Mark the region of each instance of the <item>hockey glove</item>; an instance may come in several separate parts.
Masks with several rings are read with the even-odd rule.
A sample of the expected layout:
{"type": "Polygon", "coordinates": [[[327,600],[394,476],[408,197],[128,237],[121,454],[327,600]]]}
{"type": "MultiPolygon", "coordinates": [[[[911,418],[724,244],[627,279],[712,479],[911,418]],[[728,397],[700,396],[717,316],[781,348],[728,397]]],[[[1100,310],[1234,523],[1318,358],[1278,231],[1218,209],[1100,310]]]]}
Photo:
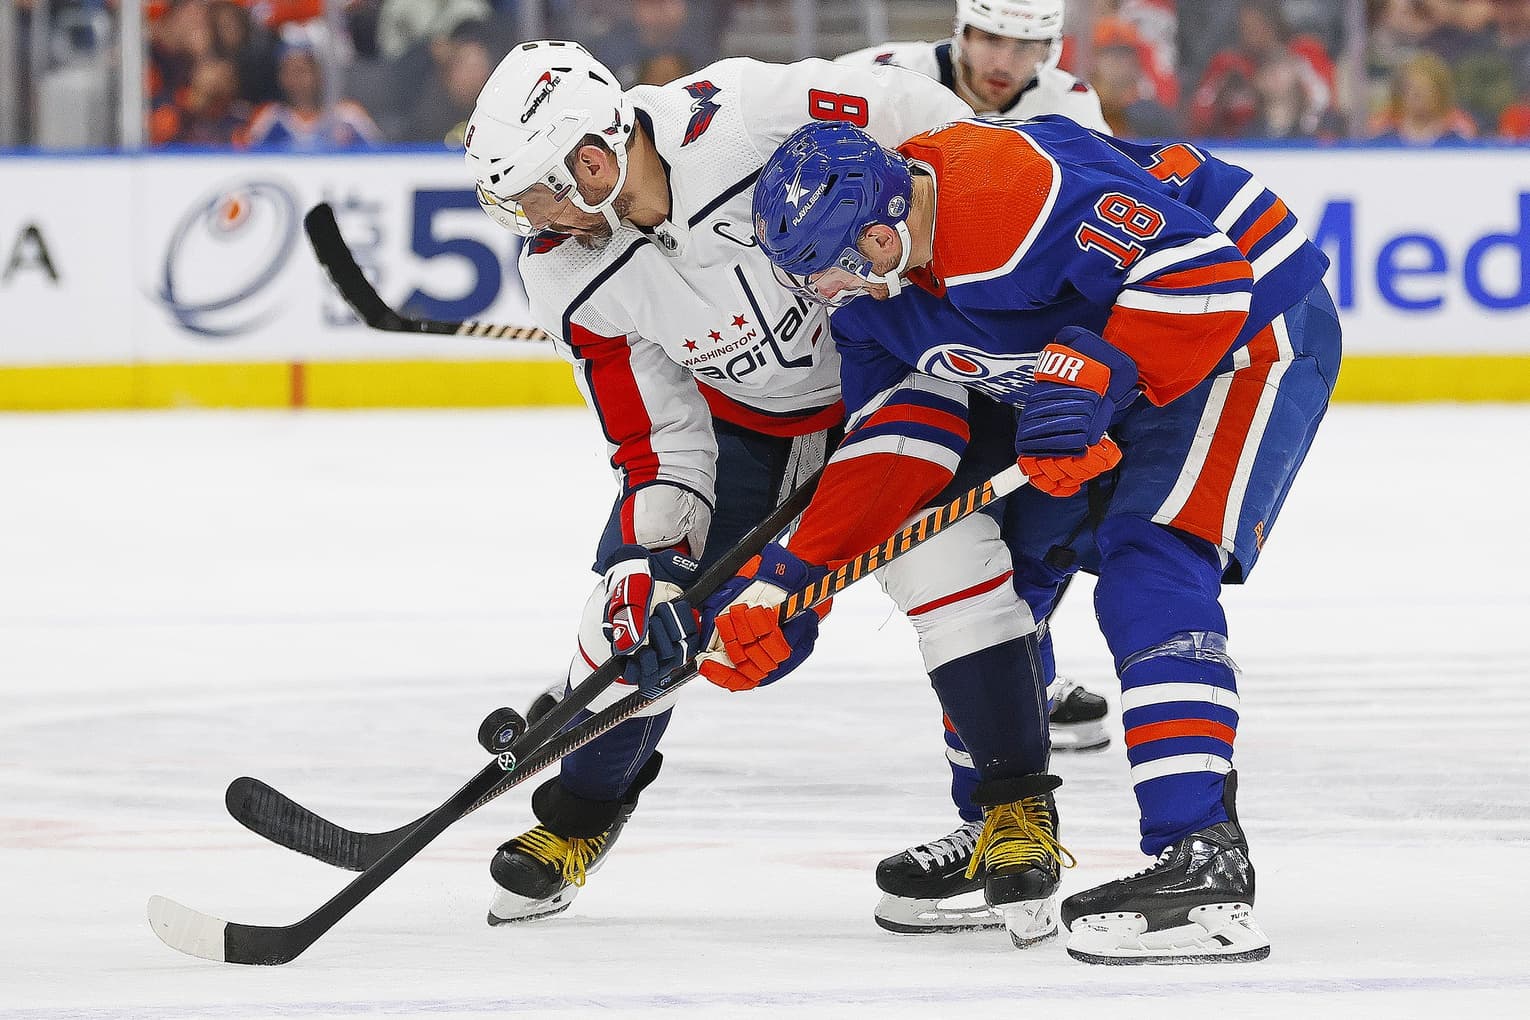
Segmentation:
{"type": "Polygon", "coordinates": [[[1134,399],[1139,375],[1134,361],[1091,331],[1078,327],[1066,327],[1041,351],[1034,378],[1017,421],[1016,447],[1019,464],[1034,486],[1056,497],[1076,494],[1083,483],[1119,464],[1121,450],[1104,434],[1117,412],[1134,399]]]}
{"type": "Polygon", "coordinates": [[[771,684],[796,668],[811,653],[817,638],[821,616],[828,612],[828,604],[801,613],[782,626],[778,620],[778,604],[828,573],[824,568],[806,564],[782,546],[772,543],[705,602],[702,612],[702,633],[708,638],[707,651],[700,659],[699,671],[711,682],[734,692],[771,684]]]}
{"type": "Polygon", "coordinates": [[[613,551],[605,577],[608,595],[602,628],[614,654],[629,656],[625,680],[637,683],[646,697],[654,697],[661,693],[669,673],[699,652],[698,614],[681,596],[684,587],[693,580],[699,568],[698,563],[673,548],[653,552],[640,545],[625,545],[613,551]]]}

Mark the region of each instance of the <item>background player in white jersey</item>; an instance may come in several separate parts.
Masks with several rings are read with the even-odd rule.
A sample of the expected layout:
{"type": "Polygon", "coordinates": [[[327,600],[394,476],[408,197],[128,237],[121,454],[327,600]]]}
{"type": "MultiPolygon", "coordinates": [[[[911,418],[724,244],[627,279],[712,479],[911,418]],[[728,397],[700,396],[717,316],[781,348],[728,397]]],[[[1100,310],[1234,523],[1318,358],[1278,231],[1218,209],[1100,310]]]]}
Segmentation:
{"type": "Polygon", "coordinates": [[[1061,55],[1065,4],[1062,0],[957,0],[953,37],[943,41],[887,43],[840,56],[839,62],[891,64],[932,76],[967,102],[979,116],[999,116],[1020,119],[1059,113],[1090,129],[1108,132],[1097,94],[1085,83],[1056,66],[1061,55]]]}
{"type": "MultiPolygon", "coordinates": [[[[779,142],[809,118],[856,123],[888,145],[971,113],[957,97],[929,78],[897,67],[852,66],[811,59],[783,67],[742,58],[726,59],[669,85],[621,92],[610,72],[572,42],[518,45],[487,83],[465,136],[468,166],[477,181],[480,204],[498,222],[530,237],[519,260],[534,319],[553,336],[602,424],[620,491],[595,557],[601,579],[586,607],[570,677],[579,678],[613,652],[633,654],[625,680],[653,690],[668,667],[683,660],[696,626],[691,609],[648,613],[682,589],[697,567],[730,547],[822,462],[842,423],[838,359],[822,308],[779,287],[754,237],[750,210],[757,173],[779,142]]],[[[546,916],[564,909],[609,848],[661,761],[655,749],[671,715],[667,701],[651,715],[629,720],[563,760],[560,776],[539,788],[531,801],[540,825],[501,846],[490,867],[498,888],[489,912],[491,924],[546,916]]],[[[977,514],[889,567],[882,581],[915,624],[927,669],[949,678],[976,656],[1037,701],[1042,681],[1033,664],[1037,625],[1009,583],[1010,554],[993,520],[977,514]]],[[[925,379],[929,400],[967,402],[963,387],[925,379]]],[[[817,629],[811,613],[792,637],[805,656],[817,629]]],[[[614,687],[590,707],[597,710],[626,691],[614,687]]],[[[929,453],[956,468],[959,452],[929,453]]]]}
{"type": "MultiPolygon", "coordinates": [[[[1065,8],[1064,0],[957,0],[953,37],[944,41],[886,43],[841,56],[839,63],[901,66],[933,77],[968,103],[981,116],[1020,119],[1059,113],[1090,129],[1110,133],[1097,95],[1086,83],[1056,66],[1062,49],[1065,8]]],[[[878,865],[877,881],[885,896],[876,913],[880,925],[903,934],[1000,926],[999,916],[978,906],[966,910],[936,904],[980,890],[983,882],[965,875],[984,820],[972,796],[980,779],[967,749],[946,719],[946,758],[952,773],[952,798],[963,823],[953,832],[888,857],[878,865]]],[[[1109,711],[1104,698],[1054,673],[1050,636],[1044,619],[1058,600],[1050,584],[1031,587],[1018,572],[1014,583],[1042,623],[1041,660],[1048,687],[1052,748],[1101,752],[1111,741],[1104,724],[1109,711]]]]}

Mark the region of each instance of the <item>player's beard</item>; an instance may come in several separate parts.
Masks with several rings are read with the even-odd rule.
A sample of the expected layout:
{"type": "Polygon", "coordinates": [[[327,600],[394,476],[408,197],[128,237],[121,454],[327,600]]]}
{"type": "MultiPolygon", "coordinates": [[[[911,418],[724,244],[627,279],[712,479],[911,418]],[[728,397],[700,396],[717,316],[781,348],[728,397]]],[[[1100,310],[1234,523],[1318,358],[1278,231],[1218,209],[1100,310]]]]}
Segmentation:
{"type": "MultiPolygon", "coordinates": [[[[578,243],[589,250],[600,251],[609,244],[614,234],[610,224],[602,218],[602,222],[575,236],[578,243]]],[[[632,197],[619,195],[611,205],[619,220],[625,219],[632,206],[632,197]]]]}
{"type": "Polygon", "coordinates": [[[610,242],[613,236],[613,232],[608,223],[603,222],[596,226],[591,228],[586,232],[575,233],[576,242],[588,250],[597,251],[603,250],[610,242]]]}

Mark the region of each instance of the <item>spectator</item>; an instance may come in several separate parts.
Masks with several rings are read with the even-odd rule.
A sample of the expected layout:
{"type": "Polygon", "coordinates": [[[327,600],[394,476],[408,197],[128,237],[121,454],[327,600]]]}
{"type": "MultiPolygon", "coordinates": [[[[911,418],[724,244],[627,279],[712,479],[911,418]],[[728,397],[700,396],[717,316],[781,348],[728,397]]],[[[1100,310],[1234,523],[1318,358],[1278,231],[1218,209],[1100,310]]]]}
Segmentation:
{"type": "Polygon", "coordinates": [[[718,58],[715,48],[707,43],[708,37],[687,0],[632,0],[626,17],[617,21],[607,35],[593,42],[593,51],[626,85],[637,84],[644,62],[661,55],[677,57],[691,67],[701,67],[718,58]]]}
{"type": "Polygon", "coordinates": [[[1498,0],[1494,7],[1497,42],[1500,50],[1508,61],[1516,91],[1520,98],[1530,99],[1530,0],[1498,0]]]}
{"type": "Polygon", "coordinates": [[[248,8],[230,0],[213,0],[208,7],[208,20],[212,51],[235,62],[238,73],[241,98],[255,104],[267,102],[277,98],[275,42],[270,31],[254,22],[248,8]]]}
{"type": "Polygon", "coordinates": [[[149,87],[152,106],[156,109],[172,105],[188,86],[197,63],[214,53],[213,36],[207,3],[203,0],[176,0],[153,24],[149,34],[149,87]]]}
{"type": "Polygon", "coordinates": [[[1177,136],[1175,120],[1169,108],[1157,100],[1151,74],[1143,66],[1144,49],[1134,26],[1122,21],[1107,18],[1096,22],[1093,39],[1095,67],[1091,80],[1100,100],[1102,112],[1113,133],[1120,137],[1141,138],[1164,138],[1177,136]]]}
{"type": "Polygon", "coordinates": [[[464,22],[449,35],[431,41],[432,72],[416,102],[406,117],[402,131],[402,140],[441,143],[455,147],[461,147],[466,123],[496,63],[487,35],[487,26],[480,22],[464,22]]]}
{"type": "Polygon", "coordinates": [[[1454,93],[1450,69],[1438,55],[1424,52],[1399,69],[1393,82],[1391,107],[1374,138],[1385,141],[1398,141],[1412,145],[1432,145],[1459,142],[1474,136],[1475,130],[1471,118],[1454,106],[1454,93]]]}
{"type": "Polygon", "coordinates": [[[1300,75],[1310,109],[1320,118],[1332,104],[1334,77],[1333,63],[1315,37],[1293,37],[1275,0],[1245,0],[1238,9],[1238,37],[1235,45],[1213,56],[1191,99],[1191,132],[1206,137],[1238,137],[1249,131],[1259,111],[1259,96],[1254,83],[1266,65],[1288,58],[1300,62],[1293,65],[1300,75]]]}
{"type": "Polygon", "coordinates": [[[381,133],[365,110],[352,100],[342,100],[329,110],[324,108],[323,71],[311,44],[289,44],[282,47],[278,60],[278,76],[281,99],[263,106],[257,111],[248,130],[247,143],[250,148],[289,151],[339,151],[371,148],[381,140],[381,133]]]}
{"type": "Polygon", "coordinates": [[[1495,51],[1493,0],[1424,0],[1435,27],[1424,40],[1424,46],[1438,55],[1450,66],[1454,67],[1462,61],[1495,51]]]}
{"type": "Polygon", "coordinates": [[[1505,23],[1512,28],[1516,20],[1511,13],[1506,21],[1498,12],[1499,7],[1506,11],[1523,3],[1494,3],[1490,0],[1463,0],[1454,6],[1448,36],[1443,28],[1430,39],[1448,39],[1451,44],[1435,48],[1451,67],[1460,104],[1474,119],[1480,131],[1495,131],[1503,112],[1519,98],[1515,77],[1515,56],[1503,36],[1505,23]]]}
{"type": "Polygon", "coordinates": [[[694,69],[682,54],[671,52],[654,54],[643,61],[638,70],[636,84],[659,85],[667,84],[689,73],[694,69]]]}
{"type": "Polygon", "coordinates": [[[1269,139],[1335,139],[1343,135],[1343,123],[1339,115],[1311,92],[1310,79],[1301,60],[1293,56],[1283,56],[1266,64],[1257,72],[1254,83],[1258,110],[1249,130],[1249,137],[1269,139]]]}
{"type": "Polygon", "coordinates": [[[1365,115],[1375,124],[1385,117],[1389,105],[1392,83],[1401,67],[1424,50],[1424,42],[1435,29],[1436,23],[1424,0],[1368,0],[1366,22],[1369,27],[1366,51],[1366,80],[1365,115]]]}
{"type": "MultiPolygon", "coordinates": [[[[1096,33],[1098,39],[1102,25],[1115,21],[1129,30],[1146,83],[1151,83],[1151,91],[1144,91],[1142,98],[1156,101],[1171,110],[1177,108],[1180,98],[1179,80],[1176,71],[1177,0],[1097,0],[1094,6],[1096,33]]],[[[1105,30],[1108,35],[1119,35],[1120,27],[1113,26],[1105,30]]]]}
{"type": "Polygon", "coordinates": [[[401,58],[412,46],[423,40],[445,38],[460,24],[471,21],[487,21],[492,13],[486,0],[382,0],[377,23],[377,45],[383,56],[389,59],[401,58]]]}
{"type": "Polygon", "coordinates": [[[210,55],[197,60],[193,66],[188,84],[178,92],[176,100],[159,106],[151,116],[151,142],[156,145],[232,146],[242,136],[250,120],[250,105],[239,98],[237,71],[233,61],[225,57],[210,55]]]}

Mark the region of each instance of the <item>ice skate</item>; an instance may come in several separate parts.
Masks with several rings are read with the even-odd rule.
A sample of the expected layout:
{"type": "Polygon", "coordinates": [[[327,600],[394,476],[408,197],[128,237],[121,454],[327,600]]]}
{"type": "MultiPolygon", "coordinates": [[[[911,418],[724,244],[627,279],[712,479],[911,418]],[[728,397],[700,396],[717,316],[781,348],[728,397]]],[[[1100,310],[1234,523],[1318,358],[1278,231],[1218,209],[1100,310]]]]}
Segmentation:
{"type": "Polygon", "coordinates": [[[1004,780],[986,780],[979,784],[975,797],[985,810],[983,828],[966,874],[971,878],[986,872],[984,887],[987,903],[1000,913],[1014,945],[1022,949],[1055,936],[1058,930],[1056,894],[1060,880],[1060,868],[1073,866],[1073,856],[1056,841],[1057,815],[1052,792],[1061,782],[1056,776],[1039,774],[1004,780]]]}
{"type": "Polygon", "coordinates": [[[1002,914],[988,905],[982,894],[986,876],[980,872],[971,878],[966,874],[984,822],[972,820],[944,837],[909,848],[878,863],[875,880],[883,894],[874,911],[875,922],[882,928],[900,934],[950,933],[1003,927],[1002,914]]]}
{"type": "Polygon", "coordinates": [[[636,807],[639,794],[657,775],[663,757],[655,751],[621,800],[613,803],[582,800],[565,791],[556,778],[541,786],[533,797],[533,806],[543,823],[501,845],[489,865],[496,886],[486,919],[491,926],[534,920],[555,915],[567,909],[591,875],[601,867],[636,807]],[[602,829],[594,818],[612,819],[602,829]],[[554,827],[570,833],[561,836],[554,827]]]}
{"type": "Polygon", "coordinates": [[[1052,750],[1057,751],[1091,752],[1107,749],[1112,739],[1104,726],[1108,713],[1108,705],[1105,699],[1068,679],[1060,676],[1054,681],[1049,726],[1052,750]]]}
{"type": "Polygon", "coordinates": [[[1246,840],[1234,812],[1236,772],[1228,772],[1223,800],[1230,820],[1193,833],[1164,849],[1152,865],[1136,874],[1069,896],[1062,905],[1062,918],[1070,933],[1066,949],[1072,957],[1087,963],[1111,965],[1220,963],[1264,960],[1270,953],[1270,943],[1253,916],[1255,877],[1246,840]]]}

